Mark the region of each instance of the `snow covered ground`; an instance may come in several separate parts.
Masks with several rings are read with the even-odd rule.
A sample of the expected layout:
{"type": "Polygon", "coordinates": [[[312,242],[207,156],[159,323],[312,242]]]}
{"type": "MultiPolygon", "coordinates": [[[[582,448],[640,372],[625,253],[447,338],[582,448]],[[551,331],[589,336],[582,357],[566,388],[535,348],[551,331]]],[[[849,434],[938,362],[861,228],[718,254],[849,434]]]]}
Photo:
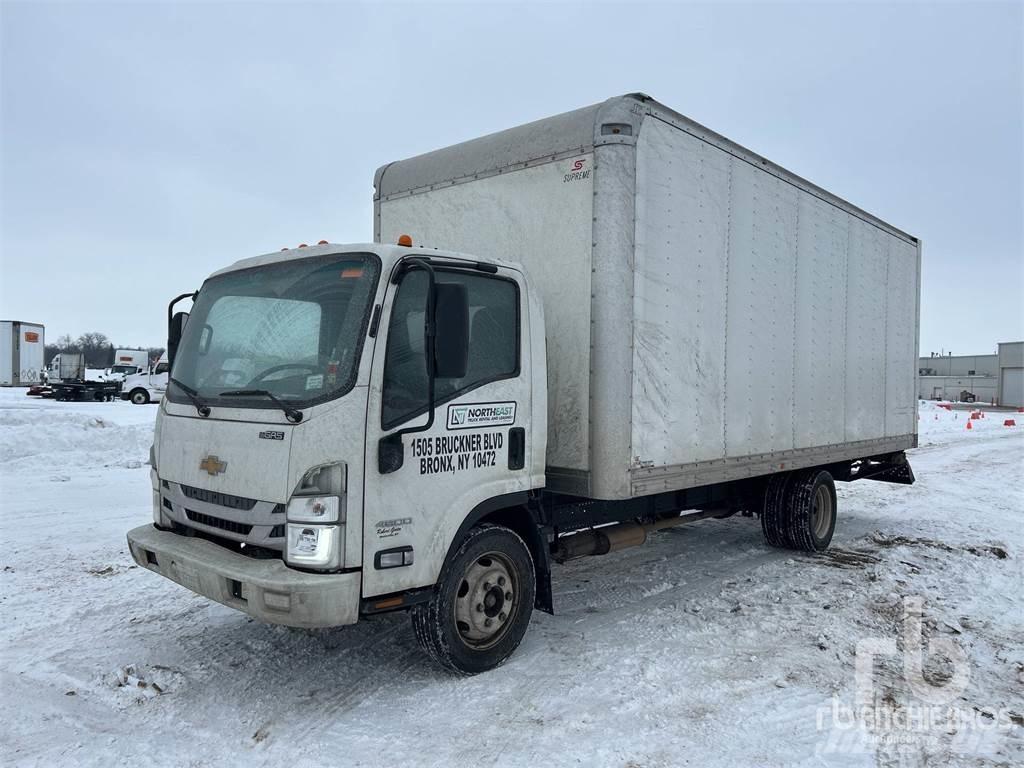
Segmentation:
{"type": "Polygon", "coordinates": [[[133,566],[123,534],[150,517],[146,460],[156,408],[123,403],[71,404],[31,400],[19,390],[0,390],[0,754],[7,765],[551,766],[981,765],[1024,765],[1024,413],[1012,429],[993,411],[965,430],[967,413],[921,404],[921,447],[910,457],[919,482],[910,487],[865,481],[839,486],[840,519],[831,552],[818,558],[767,548],[756,520],[741,518],[701,522],[657,534],[646,546],[555,568],[556,616],[536,614],[525,642],[508,663],[496,671],[465,680],[447,677],[418,652],[404,615],[388,615],[335,631],[301,631],[262,625],[133,566]],[[927,706],[960,719],[957,725],[929,722],[927,706]],[[871,650],[878,659],[858,676],[855,669],[871,650]]]}

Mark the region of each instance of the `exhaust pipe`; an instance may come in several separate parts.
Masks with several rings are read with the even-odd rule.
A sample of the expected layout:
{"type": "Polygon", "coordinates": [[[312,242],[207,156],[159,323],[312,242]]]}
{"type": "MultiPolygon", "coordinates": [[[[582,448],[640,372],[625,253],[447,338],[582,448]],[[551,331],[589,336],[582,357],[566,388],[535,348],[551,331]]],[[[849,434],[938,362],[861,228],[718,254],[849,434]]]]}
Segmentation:
{"type": "Polygon", "coordinates": [[[730,510],[715,509],[700,511],[643,524],[632,522],[628,522],[594,529],[559,538],[556,550],[553,554],[555,561],[561,563],[583,557],[602,555],[646,543],[648,533],[673,527],[708,517],[725,516],[730,510]]]}

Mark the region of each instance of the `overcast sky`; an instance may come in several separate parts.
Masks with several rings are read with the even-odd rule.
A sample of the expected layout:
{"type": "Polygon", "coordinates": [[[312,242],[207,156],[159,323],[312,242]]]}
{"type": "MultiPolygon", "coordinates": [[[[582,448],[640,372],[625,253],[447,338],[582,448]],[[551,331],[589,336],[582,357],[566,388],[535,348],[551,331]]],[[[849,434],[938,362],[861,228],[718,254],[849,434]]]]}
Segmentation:
{"type": "Polygon", "coordinates": [[[670,5],[344,5],[288,3],[70,4],[2,2],[2,259],[0,318],[43,322],[49,339],[96,329],[125,345],[163,345],[168,298],[197,287],[208,273],[235,260],[303,242],[371,240],[373,171],[381,164],[625,93],[641,91],[885,219],[925,242],[921,351],[993,352],[998,341],[1024,339],[1024,227],[1022,213],[1024,61],[1022,3],[670,5]]]}

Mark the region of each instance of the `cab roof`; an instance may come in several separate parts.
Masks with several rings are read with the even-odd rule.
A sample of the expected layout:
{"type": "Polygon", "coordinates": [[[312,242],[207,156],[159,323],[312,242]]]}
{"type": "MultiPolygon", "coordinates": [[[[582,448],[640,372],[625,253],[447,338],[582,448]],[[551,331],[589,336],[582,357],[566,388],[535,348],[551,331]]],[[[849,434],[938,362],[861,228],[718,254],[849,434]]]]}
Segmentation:
{"type": "Polygon", "coordinates": [[[230,272],[292,261],[331,255],[370,253],[375,254],[381,259],[385,273],[398,260],[412,256],[418,256],[475,262],[481,261],[503,267],[518,270],[518,265],[492,258],[483,258],[479,256],[418,245],[409,246],[375,243],[360,243],[346,244],[327,243],[310,246],[291,248],[239,260],[228,266],[214,272],[208,277],[214,277],[230,272]]]}

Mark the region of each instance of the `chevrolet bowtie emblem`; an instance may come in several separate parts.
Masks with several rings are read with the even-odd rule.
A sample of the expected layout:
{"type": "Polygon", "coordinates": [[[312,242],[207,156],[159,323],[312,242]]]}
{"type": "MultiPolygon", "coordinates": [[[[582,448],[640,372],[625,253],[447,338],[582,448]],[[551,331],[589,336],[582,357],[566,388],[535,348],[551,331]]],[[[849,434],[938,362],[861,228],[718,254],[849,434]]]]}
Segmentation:
{"type": "Polygon", "coordinates": [[[214,455],[206,456],[200,463],[199,468],[205,471],[211,476],[226,472],[227,462],[223,461],[220,461],[218,457],[214,455]]]}

